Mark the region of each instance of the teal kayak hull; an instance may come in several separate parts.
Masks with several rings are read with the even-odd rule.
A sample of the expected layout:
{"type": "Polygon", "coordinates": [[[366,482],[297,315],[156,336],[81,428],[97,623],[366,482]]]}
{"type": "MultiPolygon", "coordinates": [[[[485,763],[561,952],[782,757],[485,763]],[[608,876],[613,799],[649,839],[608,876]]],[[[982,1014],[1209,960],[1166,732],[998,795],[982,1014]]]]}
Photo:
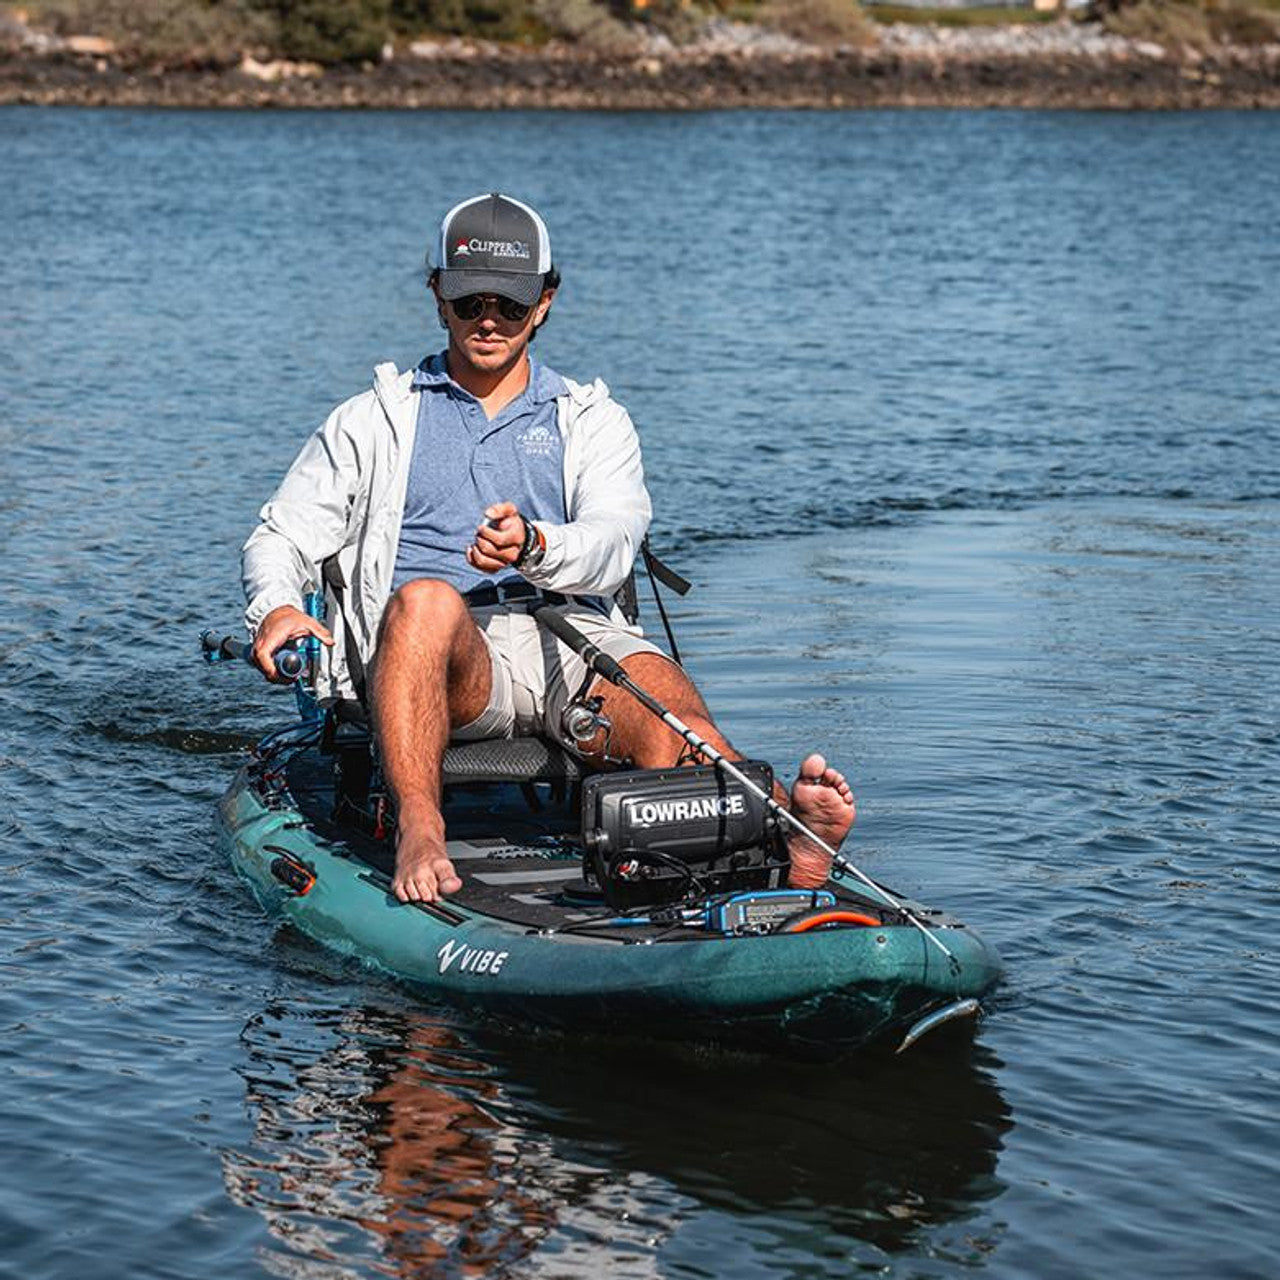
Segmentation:
{"type": "Polygon", "coordinates": [[[816,929],[808,933],[732,936],[685,930],[674,939],[659,941],[576,935],[499,918],[467,906],[465,890],[440,909],[399,903],[386,882],[332,827],[323,834],[286,792],[265,796],[246,768],[237,778],[217,809],[220,834],[232,864],[265,909],[324,946],[411,985],[426,997],[572,1029],[605,1028],[646,1036],[767,1047],[784,1044],[837,1052],[903,1037],[911,1027],[953,1005],[989,995],[1001,979],[1000,957],[977,934],[959,922],[917,907],[939,947],[911,924],[816,929]]]}

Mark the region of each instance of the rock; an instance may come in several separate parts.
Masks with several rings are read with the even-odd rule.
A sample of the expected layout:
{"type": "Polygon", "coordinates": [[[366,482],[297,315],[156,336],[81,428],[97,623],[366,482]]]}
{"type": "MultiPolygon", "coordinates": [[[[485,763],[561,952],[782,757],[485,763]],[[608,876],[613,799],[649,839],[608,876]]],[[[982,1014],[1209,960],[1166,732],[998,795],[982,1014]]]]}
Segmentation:
{"type": "Polygon", "coordinates": [[[109,57],[115,53],[116,49],[114,42],[106,38],[92,35],[72,35],[65,38],[64,47],[73,54],[95,57],[109,57]]]}
{"type": "Polygon", "coordinates": [[[918,53],[931,51],[959,61],[1081,57],[1096,60],[1123,60],[1130,56],[1163,57],[1164,51],[1154,54],[1150,50],[1158,46],[1105,32],[1096,27],[1067,19],[1047,24],[1006,25],[994,27],[954,28],[913,24],[889,24],[880,30],[880,46],[882,50],[918,53]]]}
{"type": "Polygon", "coordinates": [[[448,59],[473,58],[477,56],[478,50],[475,44],[455,36],[445,40],[421,40],[410,43],[406,52],[413,58],[428,59],[448,59]]]}
{"type": "Polygon", "coordinates": [[[23,50],[29,53],[46,54],[60,51],[64,46],[64,41],[50,33],[32,29],[28,24],[28,16],[25,10],[15,9],[8,12],[0,10],[0,46],[13,51],[23,50]]]}
{"type": "Polygon", "coordinates": [[[761,26],[716,17],[706,22],[692,47],[705,52],[734,53],[786,54],[803,52],[813,47],[783,33],[761,26]]]}
{"type": "Polygon", "coordinates": [[[756,28],[719,19],[707,23],[698,40],[677,46],[655,39],[627,52],[598,53],[565,42],[534,49],[461,39],[424,40],[399,48],[390,63],[323,70],[316,64],[244,58],[233,71],[194,67],[130,67],[120,57],[72,56],[63,41],[16,25],[0,4],[0,102],[61,102],[87,105],[292,106],[455,107],[464,91],[469,105],[497,108],[678,109],[683,108],[880,106],[1107,107],[1267,106],[1280,109],[1280,45],[1217,47],[1207,64],[1173,49],[1111,35],[1090,23],[1009,24],[1003,29],[964,29],[902,24],[881,29],[878,47],[843,51],[812,48],[756,28]]]}
{"type": "Polygon", "coordinates": [[[295,78],[314,78],[323,76],[325,70],[320,64],[309,62],[298,62],[287,60],[276,60],[261,62],[246,54],[239,65],[240,72],[254,79],[268,83],[273,83],[295,78]]]}

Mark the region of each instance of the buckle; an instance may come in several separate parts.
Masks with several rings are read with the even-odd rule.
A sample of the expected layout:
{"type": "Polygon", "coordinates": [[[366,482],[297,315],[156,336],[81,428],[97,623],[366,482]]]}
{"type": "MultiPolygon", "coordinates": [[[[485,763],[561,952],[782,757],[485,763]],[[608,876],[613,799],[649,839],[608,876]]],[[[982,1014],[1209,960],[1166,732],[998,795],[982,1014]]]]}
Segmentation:
{"type": "Polygon", "coordinates": [[[470,607],[490,607],[511,602],[525,601],[541,599],[551,604],[564,604],[568,598],[559,592],[545,591],[527,582],[518,582],[506,584],[483,584],[471,589],[464,594],[464,599],[470,607]]]}

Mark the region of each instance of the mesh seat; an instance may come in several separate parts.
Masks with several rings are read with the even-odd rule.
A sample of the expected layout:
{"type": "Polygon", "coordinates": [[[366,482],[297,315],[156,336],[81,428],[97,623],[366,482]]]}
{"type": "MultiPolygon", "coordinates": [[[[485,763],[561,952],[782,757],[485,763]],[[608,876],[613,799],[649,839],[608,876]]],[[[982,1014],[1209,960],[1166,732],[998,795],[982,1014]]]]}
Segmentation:
{"type": "Polygon", "coordinates": [[[443,772],[445,783],[480,781],[535,782],[540,781],[577,781],[583,774],[580,762],[559,746],[541,738],[527,738],[483,740],[449,745],[444,755],[443,772]]]}
{"type": "MultiPolygon", "coordinates": [[[[491,739],[451,744],[446,748],[442,771],[445,784],[494,781],[523,783],[546,781],[575,782],[585,774],[580,761],[554,742],[537,736],[511,739],[491,739]]],[[[336,725],[357,730],[356,741],[363,740],[359,731],[370,732],[367,711],[358,701],[342,700],[330,707],[336,725]]]]}

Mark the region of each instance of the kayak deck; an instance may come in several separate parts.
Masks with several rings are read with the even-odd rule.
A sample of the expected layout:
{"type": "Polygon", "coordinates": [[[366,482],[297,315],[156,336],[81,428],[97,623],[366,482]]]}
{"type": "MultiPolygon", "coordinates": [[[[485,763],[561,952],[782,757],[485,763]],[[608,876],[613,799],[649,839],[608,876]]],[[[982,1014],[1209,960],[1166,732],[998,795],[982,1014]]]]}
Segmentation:
{"type": "MultiPolygon", "coordinates": [[[[445,789],[444,812],[449,856],[463,886],[447,898],[440,909],[459,908],[534,931],[589,931],[591,936],[633,943],[689,941],[695,931],[665,923],[643,924],[640,916],[630,916],[626,925],[609,925],[619,914],[608,907],[598,889],[585,882],[576,816],[555,789],[502,782],[453,784],[445,789]]],[[[289,763],[286,773],[288,790],[309,827],[348,856],[368,866],[372,882],[387,888],[394,868],[394,850],[390,839],[377,839],[333,817],[334,798],[331,763],[314,752],[302,752],[289,763]]],[[[881,907],[868,897],[831,881],[826,890],[835,896],[837,905],[882,917],[881,907]]],[[[916,905],[915,910],[934,925],[964,927],[940,911],[916,905]]]]}
{"type": "Polygon", "coordinates": [[[446,788],[446,839],[463,887],[440,903],[401,904],[390,891],[393,853],[389,839],[374,837],[370,823],[335,819],[333,758],[311,744],[288,758],[259,759],[244,768],[219,805],[220,825],[231,860],[264,907],[321,944],[421,989],[425,995],[569,1030],[604,1028],[610,1032],[830,1056],[901,1035],[940,1011],[989,994],[1001,977],[999,957],[978,935],[946,914],[898,898],[918,923],[834,881],[825,890],[871,925],[816,928],[805,933],[718,928],[699,910],[654,912],[655,919],[618,916],[584,880],[571,787],[563,777],[537,783],[455,783],[446,788]]]}

